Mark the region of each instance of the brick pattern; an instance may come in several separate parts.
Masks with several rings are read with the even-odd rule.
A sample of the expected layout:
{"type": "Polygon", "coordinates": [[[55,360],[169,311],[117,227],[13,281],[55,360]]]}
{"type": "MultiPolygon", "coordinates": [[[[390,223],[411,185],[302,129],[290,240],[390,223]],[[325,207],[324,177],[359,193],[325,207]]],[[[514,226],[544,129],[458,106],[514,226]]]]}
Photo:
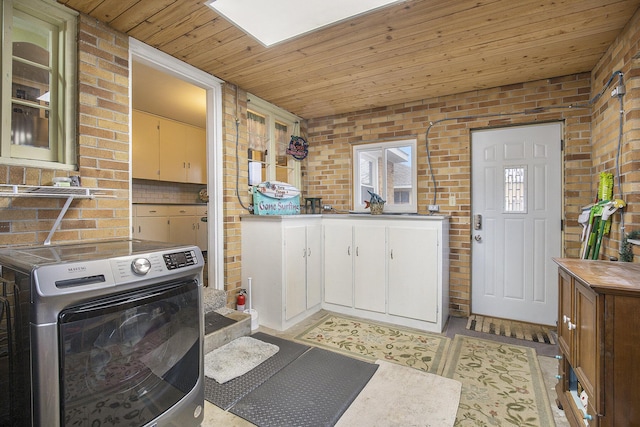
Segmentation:
{"type": "Polygon", "coordinates": [[[307,121],[310,150],[305,169],[304,190],[342,211],[351,210],[352,186],[352,144],[391,139],[418,138],[418,212],[427,213],[427,205],[433,203],[433,186],[427,165],[426,130],[432,122],[428,140],[432,165],[437,181],[437,201],[443,214],[451,215],[450,246],[450,307],[454,315],[468,315],[470,311],[471,249],[471,206],[470,179],[471,169],[470,132],[475,129],[563,120],[564,124],[565,158],[565,217],[568,221],[564,242],[564,254],[575,257],[579,251],[579,235],[581,228],[575,220],[580,212],[578,208],[590,202],[591,192],[590,109],[570,109],[557,107],[588,102],[590,93],[590,76],[586,73],[577,75],[520,84],[420,101],[307,121]],[[456,197],[456,206],[449,207],[449,195],[456,197]],[[546,111],[534,112],[539,108],[550,108],[546,111]],[[477,117],[487,115],[500,115],[493,117],[477,117]],[[456,120],[438,121],[452,118],[460,118],[456,120]]]}
{"type": "MultiPolygon", "coordinates": [[[[592,116],[593,168],[591,182],[595,195],[601,171],[614,174],[614,198],[621,198],[628,204],[624,210],[624,234],[640,230],[640,10],[632,18],[596,66],[592,72],[592,95],[605,91],[603,96],[595,103],[592,116]],[[611,96],[611,90],[619,84],[617,76],[609,87],[603,87],[617,70],[622,72],[626,93],[623,97],[622,115],[619,98],[611,96]],[[619,129],[621,115],[623,120],[623,128],[621,141],[619,129]],[[620,172],[619,186],[616,171],[616,162],[620,172]]],[[[622,237],[621,224],[621,215],[617,212],[612,218],[611,233],[603,239],[601,254],[601,258],[619,257],[620,245],[622,237]]],[[[635,262],[640,262],[640,246],[633,248],[635,262]]]]}
{"type": "MultiPolygon", "coordinates": [[[[79,19],[78,46],[78,145],[79,171],[72,171],[0,165],[0,184],[51,185],[53,178],[59,176],[80,175],[83,186],[107,190],[111,197],[79,200],[74,201],[52,239],[53,243],[69,242],[89,239],[124,238],[129,236],[129,101],[128,38],[87,16],[81,15],[79,19]]],[[[0,221],[10,222],[10,233],[0,233],[0,246],[20,244],[42,244],[48,234],[64,203],[65,199],[0,198],[0,221]]]]}
{"type": "Polygon", "coordinates": [[[242,284],[241,271],[241,229],[240,216],[249,213],[243,208],[238,199],[238,188],[240,199],[246,207],[253,201],[246,191],[248,187],[248,159],[247,152],[248,148],[247,131],[247,93],[233,84],[223,84],[223,138],[224,142],[223,163],[223,201],[225,242],[224,247],[225,289],[227,293],[227,306],[234,309],[236,296],[240,288],[246,288],[246,284],[242,284]],[[236,135],[236,120],[238,120],[238,132],[236,135]],[[238,158],[236,158],[236,145],[237,147],[238,158]]]}

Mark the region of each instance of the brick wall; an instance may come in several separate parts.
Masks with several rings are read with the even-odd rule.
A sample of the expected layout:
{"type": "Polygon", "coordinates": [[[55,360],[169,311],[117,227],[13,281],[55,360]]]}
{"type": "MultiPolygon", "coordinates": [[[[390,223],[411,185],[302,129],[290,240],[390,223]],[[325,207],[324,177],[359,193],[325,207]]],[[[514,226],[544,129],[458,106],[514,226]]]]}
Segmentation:
{"type": "Polygon", "coordinates": [[[305,168],[304,191],[343,211],[351,209],[352,186],[351,169],[351,143],[416,137],[418,142],[418,212],[427,213],[427,205],[433,202],[433,187],[428,171],[425,133],[430,123],[449,118],[495,114],[506,114],[498,117],[447,121],[433,126],[429,134],[431,161],[438,185],[438,203],[443,214],[451,215],[450,246],[450,288],[451,310],[454,315],[468,315],[470,311],[471,249],[470,211],[471,207],[470,178],[471,169],[470,132],[474,129],[562,120],[564,124],[565,214],[567,224],[562,252],[568,256],[578,256],[581,228],[576,220],[582,206],[589,203],[592,193],[591,178],[590,109],[565,109],[556,107],[588,102],[590,93],[590,76],[586,73],[577,75],[520,84],[431,99],[336,116],[309,120],[307,126],[310,148],[305,168]],[[551,108],[535,114],[517,115],[522,112],[540,107],[551,108]],[[456,197],[456,206],[449,207],[449,195],[456,197]]]}
{"type": "Polygon", "coordinates": [[[241,232],[240,215],[248,214],[239,201],[236,189],[240,190],[240,199],[246,207],[253,201],[246,191],[248,187],[248,163],[247,152],[248,146],[246,125],[247,121],[247,93],[233,84],[223,84],[223,138],[224,142],[223,157],[223,201],[225,241],[224,246],[225,289],[227,293],[227,306],[234,308],[236,295],[240,288],[246,288],[241,279],[241,232]],[[239,175],[236,165],[236,140],[238,136],[238,155],[239,175]],[[236,118],[239,122],[239,130],[236,136],[236,118]]]}
{"type": "MultiPolygon", "coordinates": [[[[638,11],[609,48],[592,72],[592,96],[604,90],[604,94],[594,106],[592,120],[593,162],[594,166],[591,179],[592,187],[597,190],[600,172],[605,172],[614,174],[614,198],[621,198],[628,204],[624,210],[624,233],[640,232],[640,11],[638,11]],[[604,87],[616,71],[622,71],[626,93],[623,97],[623,107],[621,112],[619,98],[611,96],[611,91],[618,83],[618,77],[614,79],[612,86],[604,87]],[[618,185],[616,162],[619,166],[620,178],[618,185]],[[623,122],[622,134],[619,131],[621,115],[623,122]]],[[[602,258],[619,257],[621,237],[621,217],[617,212],[613,217],[611,232],[603,241],[602,258]]],[[[640,262],[640,247],[636,246],[632,248],[634,253],[634,262],[640,262]]]]}
{"type": "MultiPolygon", "coordinates": [[[[79,170],[71,171],[0,165],[0,184],[51,185],[53,178],[59,176],[80,175],[83,186],[105,190],[112,197],[80,200],[73,201],[57,232],[53,236],[52,243],[77,241],[89,239],[122,238],[129,236],[129,121],[128,38],[87,16],[80,16],[78,40],[78,142],[79,170]]],[[[0,198],[0,222],[8,222],[11,230],[7,233],[0,233],[0,246],[19,244],[43,244],[66,199],[0,198]]]]}

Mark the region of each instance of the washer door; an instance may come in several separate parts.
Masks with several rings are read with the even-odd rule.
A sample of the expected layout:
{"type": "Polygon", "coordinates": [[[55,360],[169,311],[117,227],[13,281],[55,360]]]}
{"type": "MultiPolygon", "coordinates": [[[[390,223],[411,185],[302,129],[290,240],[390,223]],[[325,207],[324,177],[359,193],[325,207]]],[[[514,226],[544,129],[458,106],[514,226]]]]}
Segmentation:
{"type": "Polygon", "coordinates": [[[199,289],[195,281],[162,285],[132,293],[106,298],[66,309],[59,316],[60,357],[61,363],[60,381],[62,389],[61,415],[63,425],[91,426],[117,422],[123,425],[143,425],[156,418],[187,395],[196,385],[200,376],[199,289]]]}

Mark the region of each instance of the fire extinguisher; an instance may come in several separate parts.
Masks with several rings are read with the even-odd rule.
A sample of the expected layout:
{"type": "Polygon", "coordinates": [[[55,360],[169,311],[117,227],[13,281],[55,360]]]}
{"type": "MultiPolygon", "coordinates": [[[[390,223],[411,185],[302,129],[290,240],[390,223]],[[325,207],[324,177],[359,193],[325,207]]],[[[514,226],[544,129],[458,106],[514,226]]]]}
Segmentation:
{"type": "Polygon", "coordinates": [[[237,297],[237,310],[240,311],[244,311],[245,309],[246,298],[244,289],[241,289],[237,297]]]}

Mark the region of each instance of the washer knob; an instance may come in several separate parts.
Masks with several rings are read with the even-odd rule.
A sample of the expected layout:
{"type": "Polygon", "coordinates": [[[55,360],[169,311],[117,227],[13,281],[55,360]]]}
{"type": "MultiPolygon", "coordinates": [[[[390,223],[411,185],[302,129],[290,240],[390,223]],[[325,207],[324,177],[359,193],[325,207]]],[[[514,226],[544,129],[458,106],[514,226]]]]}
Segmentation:
{"type": "Polygon", "coordinates": [[[131,266],[134,273],[141,275],[144,275],[148,273],[151,267],[151,265],[150,261],[146,258],[138,258],[133,261],[131,266]]]}

